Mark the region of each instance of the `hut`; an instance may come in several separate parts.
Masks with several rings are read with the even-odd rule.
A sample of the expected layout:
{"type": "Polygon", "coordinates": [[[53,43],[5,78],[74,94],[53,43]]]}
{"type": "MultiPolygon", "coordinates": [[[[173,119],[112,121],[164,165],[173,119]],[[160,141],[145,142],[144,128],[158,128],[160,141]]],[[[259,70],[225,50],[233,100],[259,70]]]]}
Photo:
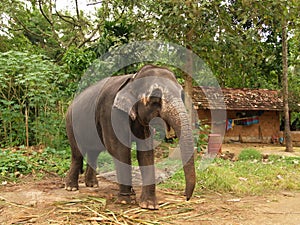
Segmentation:
{"type": "Polygon", "coordinates": [[[193,92],[193,103],[199,119],[203,123],[210,124],[214,123],[211,120],[212,111],[224,110],[224,105],[216,103],[220,99],[224,100],[226,108],[226,119],[223,123],[222,128],[226,127],[224,142],[264,143],[277,142],[282,134],[280,131],[280,114],[283,108],[283,101],[277,90],[239,88],[223,88],[218,92],[215,87],[194,87],[193,92]]]}

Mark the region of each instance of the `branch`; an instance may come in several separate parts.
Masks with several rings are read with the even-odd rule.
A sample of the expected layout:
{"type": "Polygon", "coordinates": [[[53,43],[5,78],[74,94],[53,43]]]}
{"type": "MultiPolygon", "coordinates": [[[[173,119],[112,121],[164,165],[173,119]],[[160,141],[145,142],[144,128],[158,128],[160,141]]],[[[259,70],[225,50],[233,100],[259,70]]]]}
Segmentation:
{"type": "Polygon", "coordinates": [[[84,39],[84,35],[82,26],[81,21],[80,15],[79,11],[78,0],[75,0],[76,11],[78,23],[79,31],[83,39],[84,39]]]}
{"type": "Polygon", "coordinates": [[[65,15],[61,15],[56,9],[55,7],[55,12],[59,18],[65,22],[66,22],[74,26],[74,27],[78,26],[76,23],[74,18],[70,16],[65,15]],[[65,19],[68,18],[72,20],[72,21],[65,19]]]}
{"type": "Polygon", "coordinates": [[[101,1],[97,2],[91,3],[87,3],[87,6],[90,6],[100,4],[103,2],[101,1]]]}
{"type": "Polygon", "coordinates": [[[86,44],[87,42],[91,42],[90,41],[95,35],[100,27],[100,24],[98,24],[96,28],[89,37],[84,40],[78,47],[79,48],[86,44]]]}
{"type": "Polygon", "coordinates": [[[48,35],[43,32],[43,35],[38,34],[28,29],[25,24],[22,23],[21,20],[19,20],[17,16],[13,18],[19,23],[17,24],[20,24],[22,26],[25,31],[35,36],[43,38],[46,36],[50,36],[48,35]]]}
{"type": "Polygon", "coordinates": [[[67,43],[66,47],[67,46],[68,49],[74,41],[75,43],[75,41],[77,37],[75,36],[67,43]]]}
{"type": "MultiPolygon", "coordinates": [[[[79,26],[76,24],[76,20],[71,16],[65,15],[60,14],[57,10],[56,7],[55,8],[55,12],[59,18],[65,22],[66,22],[74,26],[74,27],[79,26]],[[67,18],[72,20],[72,21],[65,19],[67,18]]],[[[55,1],[55,6],[56,6],[56,0],[55,1]]]]}
{"type": "Polygon", "coordinates": [[[78,4],[78,0],[75,0],[76,12],[78,21],[80,21],[80,17],[78,4]]]}
{"type": "Polygon", "coordinates": [[[50,20],[46,15],[43,10],[41,2],[41,0],[39,0],[38,3],[39,3],[39,7],[40,11],[44,17],[48,22],[51,26],[53,26],[53,22],[51,21],[50,20]]]}
{"type": "MultiPolygon", "coordinates": [[[[53,21],[51,21],[45,13],[42,7],[42,4],[41,0],[38,1],[39,5],[39,8],[41,13],[46,20],[47,20],[51,27],[52,32],[52,36],[60,45],[64,45],[63,44],[60,40],[55,30],[53,21]]],[[[52,11],[52,5],[50,2],[50,11],[52,11]]],[[[43,31],[39,29],[42,33],[44,33],[43,31]]],[[[51,37],[50,34],[49,37],[51,37]]]]}

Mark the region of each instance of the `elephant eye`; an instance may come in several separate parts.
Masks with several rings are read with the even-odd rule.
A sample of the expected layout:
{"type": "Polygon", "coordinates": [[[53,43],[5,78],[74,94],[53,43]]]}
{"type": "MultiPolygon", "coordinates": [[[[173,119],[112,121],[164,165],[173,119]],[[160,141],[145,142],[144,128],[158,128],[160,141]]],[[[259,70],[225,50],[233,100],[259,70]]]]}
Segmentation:
{"type": "Polygon", "coordinates": [[[160,102],[152,102],[152,104],[150,104],[154,107],[160,107],[161,106],[160,102]]]}
{"type": "Polygon", "coordinates": [[[156,106],[157,105],[161,105],[161,100],[162,102],[161,98],[157,97],[151,97],[150,99],[151,105],[156,106]]]}

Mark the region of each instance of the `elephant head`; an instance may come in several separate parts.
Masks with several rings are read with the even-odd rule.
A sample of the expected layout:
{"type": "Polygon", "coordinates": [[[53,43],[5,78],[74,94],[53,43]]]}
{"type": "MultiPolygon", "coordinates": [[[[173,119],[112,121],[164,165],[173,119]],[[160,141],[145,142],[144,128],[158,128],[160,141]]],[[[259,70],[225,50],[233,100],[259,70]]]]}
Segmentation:
{"type": "Polygon", "coordinates": [[[156,117],[162,118],[167,124],[169,126],[173,128],[179,140],[181,154],[185,177],[186,183],[186,187],[185,194],[188,201],[192,195],[195,185],[194,150],[192,130],[190,123],[182,98],[183,89],[178,83],[173,73],[165,68],[150,65],[144,67],[125,84],[118,93],[115,98],[113,106],[118,109],[128,113],[131,121],[139,121],[140,125],[148,126],[151,120],[156,117]]]}

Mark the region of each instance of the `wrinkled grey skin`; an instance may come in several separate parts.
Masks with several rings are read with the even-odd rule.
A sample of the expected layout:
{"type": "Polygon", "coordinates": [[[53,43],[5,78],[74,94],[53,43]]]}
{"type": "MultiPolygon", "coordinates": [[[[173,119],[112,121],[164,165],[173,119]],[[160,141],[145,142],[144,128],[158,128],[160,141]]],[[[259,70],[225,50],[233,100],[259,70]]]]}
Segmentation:
{"type": "Polygon", "coordinates": [[[119,185],[118,201],[124,203],[131,203],[135,201],[135,194],[132,187],[131,162],[131,142],[137,142],[137,156],[142,176],[143,187],[139,203],[141,208],[158,209],[158,204],[155,192],[155,181],[153,142],[149,122],[156,117],[160,117],[172,128],[180,139],[180,147],[186,182],[185,194],[188,201],[191,197],[195,186],[195,173],[193,153],[193,137],[186,110],[181,98],[182,88],[177,82],[174,74],[167,69],[150,65],[146,65],[135,75],[126,75],[107,78],[88,88],[75,98],[68,110],[66,119],[67,133],[72,151],[72,158],[70,170],[66,179],[66,189],[70,191],[77,190],[79,173],[83,172],[83,156],[87,155],[88,164],[85,175],[85,185],[91,187],[99,185],[96,176],[97,158],[100,152],[106,150],[113,156],[119,185]]]}

